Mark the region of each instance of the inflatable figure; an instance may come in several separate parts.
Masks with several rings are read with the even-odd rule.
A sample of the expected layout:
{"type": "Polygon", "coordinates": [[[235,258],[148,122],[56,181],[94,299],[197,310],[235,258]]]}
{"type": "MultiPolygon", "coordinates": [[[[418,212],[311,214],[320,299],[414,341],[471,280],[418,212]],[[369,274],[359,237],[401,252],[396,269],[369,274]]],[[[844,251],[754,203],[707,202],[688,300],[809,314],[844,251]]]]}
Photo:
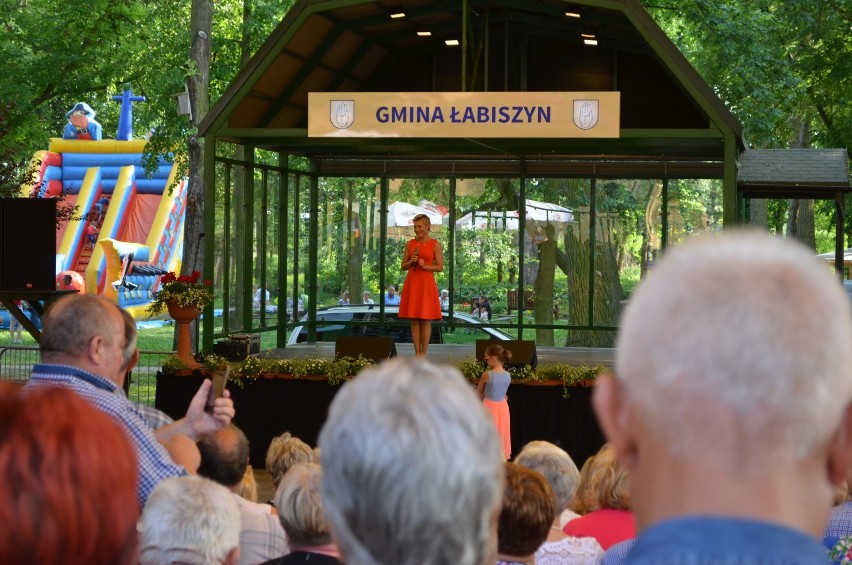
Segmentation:
{"type": "Polygon", "coordinates": [[[66,115],[68,122],[65,127],[63,134],[63,139],[96,140],[102,140],[102,129],[100,124],[94,120],[95,112],[89,105],[83,102],[78,102],[66,115]]]}

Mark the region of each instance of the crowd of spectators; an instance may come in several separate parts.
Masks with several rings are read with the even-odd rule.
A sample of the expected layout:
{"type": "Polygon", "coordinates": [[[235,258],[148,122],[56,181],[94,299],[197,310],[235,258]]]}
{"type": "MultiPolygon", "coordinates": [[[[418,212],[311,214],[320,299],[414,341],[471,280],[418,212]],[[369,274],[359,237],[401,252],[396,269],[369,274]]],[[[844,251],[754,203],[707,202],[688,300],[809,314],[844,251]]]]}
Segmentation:
{"type": "Polygon", "coordinates": [[[258,503],[246,435],[232,422],[237,410],[227,391],[205,412],[210,382],[204,381],[181,419],[174,420],[128,400],[121,386],[137,358],[135,326],[129,317],[107,299],[83,295],[66,296],[48,309],[40,346],[42,358],[25,387],[0,382],[0,479],[7,488],[0,506],[0,563],[182,564],[453,565],[531,564],[562,565],[681,563],[848,563],[852,554],[852,503],[847,482],[852,478],[852,320],[842,288],[801,246],[764,235],[735,232],[690,240],[667,253],[631,298],[619,330],[615,376],[600,376],[592,402],[607,442],[579,468],[566,450],[547,441],[531,441],[508,463],[493,420],[475,391],[456,369],[419,359],[394,359],[364,370],[336,393],[315,448],[286,431],[270,442],[265,463],[275,491],[272,501],[258,503]]]}

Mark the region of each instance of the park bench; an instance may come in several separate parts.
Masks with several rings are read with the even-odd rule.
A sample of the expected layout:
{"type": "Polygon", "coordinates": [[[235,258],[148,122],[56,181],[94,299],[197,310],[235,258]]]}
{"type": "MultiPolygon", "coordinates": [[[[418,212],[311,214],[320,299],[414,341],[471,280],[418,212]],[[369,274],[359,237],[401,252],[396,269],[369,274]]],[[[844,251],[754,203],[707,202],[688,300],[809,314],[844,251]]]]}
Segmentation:
{"type": "MultiPolygon", "coordinates": [[[[507,311],[510,316],[513,310],[519,310],[518,289],[507,289],[507,311]]],[[[534,291],[527,289],[524,292],[524,301],[522,310],[526,311],[527,310],[533,311],[535,307],[535,300],[534,291]]],[[[553,310],[555,319],[559,319],[558,305],[554,304],[553,310]]]]}

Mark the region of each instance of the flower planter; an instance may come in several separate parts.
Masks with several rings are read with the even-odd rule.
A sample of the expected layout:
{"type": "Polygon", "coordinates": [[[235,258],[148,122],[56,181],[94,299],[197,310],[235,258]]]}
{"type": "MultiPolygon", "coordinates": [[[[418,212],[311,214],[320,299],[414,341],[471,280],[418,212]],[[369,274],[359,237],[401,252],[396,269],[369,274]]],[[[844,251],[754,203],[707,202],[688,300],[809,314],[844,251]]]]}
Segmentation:
{"type": "Polygon", "coordinates": [[[201,365],[195,361],[193,353],[191,334],[190,329],[192,321],[198,318],[201,313],[201,309],[191,306],[181,306],[174,302],[168,302],[167,306],[169,314],[175,321],[177,326],[177,356],[191,369],[198,369],[201,365]]]}

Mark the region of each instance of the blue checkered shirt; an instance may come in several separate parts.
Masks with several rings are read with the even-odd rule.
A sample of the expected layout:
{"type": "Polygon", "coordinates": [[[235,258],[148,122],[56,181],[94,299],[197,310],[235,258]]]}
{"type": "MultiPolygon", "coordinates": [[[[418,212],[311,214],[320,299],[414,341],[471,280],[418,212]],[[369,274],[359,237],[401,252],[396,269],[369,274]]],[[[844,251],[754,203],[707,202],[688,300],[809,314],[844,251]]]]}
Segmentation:
{"type": "Polygon", "coordinates": [[[636,538],[631,538],[612,545],[604,554],[601,565],[621,565],[625,563],[632,549],[636,542],[636,538]]]}
{"type": "MultiPolygon", "coordinates": [[[[160,410],[146,404],[138,402],[130,401],[135,411],[148,425],[151,429],[155,431],[170,424],[174,423],[174,419],[169,416],[160,410]]],[[[126,398],[123,389],[118,388],[116,392],[126,398]]]]}
{"type": "Polygon", "coordinates": [[[134,405],[124,395],[116,394],[116,385],[105,379],[72,366],[47,364],[35,364],[28,387],[49,385],[66,387],[73,390],[116,421],[126,432],[137,453],[139,468],[139,480],[137,488],[137,498],[143,508],[152,488],[164,478],[187,474],[183,467],[174,464],[165,449],[155,437],[152,429],[139,414],[134,405]]]}

